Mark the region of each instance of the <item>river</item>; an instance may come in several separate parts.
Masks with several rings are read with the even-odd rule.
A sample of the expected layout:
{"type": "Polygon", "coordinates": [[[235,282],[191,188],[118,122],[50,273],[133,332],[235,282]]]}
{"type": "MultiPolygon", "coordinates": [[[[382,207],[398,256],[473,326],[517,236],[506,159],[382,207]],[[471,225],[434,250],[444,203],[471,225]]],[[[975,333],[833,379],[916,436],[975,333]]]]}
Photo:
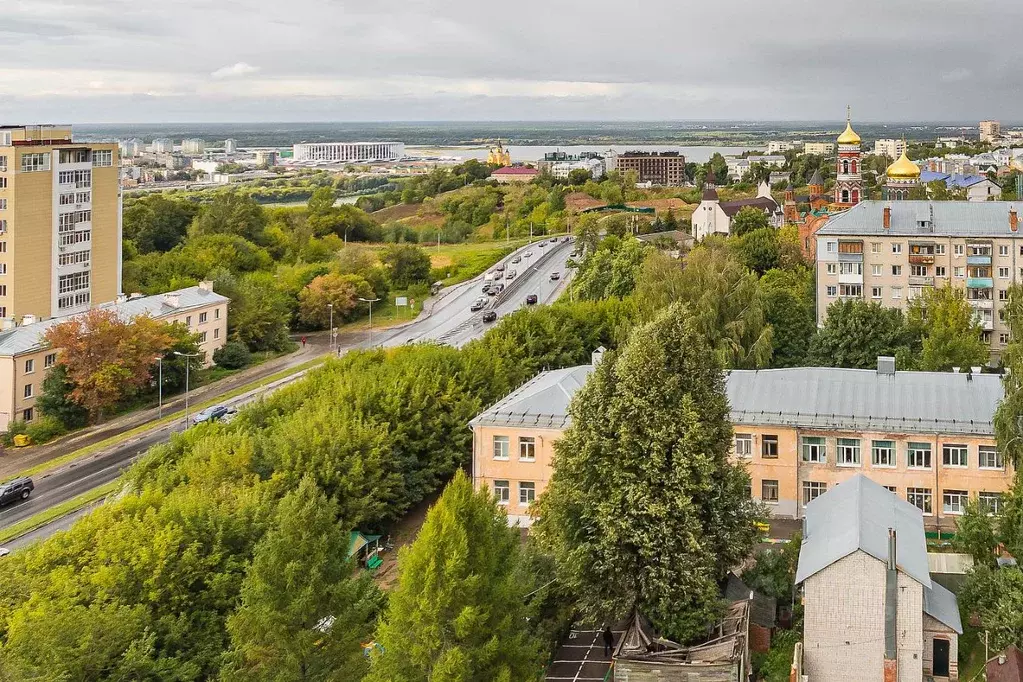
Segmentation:
{"type": "MultiPolygon", "coordinates": [[[[560,151],[573,155],[583,152],[604,152],[612,150],[620,154],[629,151],[658,152],[680,152],[688,161],[702,163],[708,161],[715,152],[725,156],[737,155],[752,148],[748,147],[700,146],[648,145],[622,145],[618,144],[602,145],[595,144],[574,146],[506,146],[513,162],[534,162],[542,159],[546,153],[560,151]]],[[[422,146],[406,146],[406,155],[413,157],[453,157],[464,160],[471,159],[486,160],[489,150],[486,146],[448,146],[444,147],[422,146]]]]}

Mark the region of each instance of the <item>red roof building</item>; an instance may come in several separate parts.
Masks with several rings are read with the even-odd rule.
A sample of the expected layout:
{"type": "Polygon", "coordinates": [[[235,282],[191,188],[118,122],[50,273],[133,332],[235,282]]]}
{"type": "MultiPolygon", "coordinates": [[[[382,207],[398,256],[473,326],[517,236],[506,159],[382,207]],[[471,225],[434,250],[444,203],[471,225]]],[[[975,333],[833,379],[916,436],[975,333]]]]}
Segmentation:
{"type": "Polygon", "coordinates": [[[986,663],[986,678],[988,682],[1023,682],[1023,653],[1014,645],[1010,645],[997,656],[986,663]]]}
{"type": "Polygon", "coordinates": [[[508,166],[497,169],[491,173],[491,177],[500,183],[519,182],[528,182],[540,175],[539,171],[535,168],[523,166],[508,166]]]}

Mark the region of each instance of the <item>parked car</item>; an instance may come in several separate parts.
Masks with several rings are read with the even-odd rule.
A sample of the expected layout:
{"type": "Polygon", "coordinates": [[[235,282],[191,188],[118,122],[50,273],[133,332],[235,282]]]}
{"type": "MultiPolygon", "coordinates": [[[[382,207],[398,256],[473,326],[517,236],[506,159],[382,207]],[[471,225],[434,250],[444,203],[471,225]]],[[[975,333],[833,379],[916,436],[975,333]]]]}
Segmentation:
{"type": "Polygon", "coordinates": [[[511,269],[506,272],[505,278],[508,280],[511,280],[515,278],[517,274],[516,270],[512,269],[511,269]]]}
{"type": "Polygon", "coordinates": [[[531,294],[526,297],[525,301],[527,305],[533,305],[538,302],[538,298],[536,294],[531,294]]]}
{"type": "Polygon", "coordinates": [[[34,489],[34,484],[31,478],[26,477],[22,477],[10,481],[0,487],[0,505],[8,504],[20,500],[28,499],[34,489]]]}
{"type": "Polygon", "coordinates": [[[482,317],[483,323],[488,323],[496,321],[497,317],[497,313],[492,310],[485,312],[482,317]]]}
{"type": "Polygon", "coordinates": [[[488,302],[487,298],[482,297],[477,299],[472,303],[470,307],[470,311],[475,312],[481,310],[487,306],[488,302]]]}
{"type": "Polygon", "coordinates": [[[550,279],[551,281],[555,281],[560,279],[560,273],[558,272],[552,272],[550,275],[550,279]]]}
{"type": "Polygon", "coordinates": [[[216,421],[227,415],[229,410],[228,407],[221,405],[217,405],[206,408],[195,415],[192,420],[193,424],[198,424],[208,422],[216,421]]]}
{"type": "Polygon", "coordinates": [[[520,262],[521,261],[521,257],[516,255],[511,261],[511,263],[516,264],[520,262]]]}

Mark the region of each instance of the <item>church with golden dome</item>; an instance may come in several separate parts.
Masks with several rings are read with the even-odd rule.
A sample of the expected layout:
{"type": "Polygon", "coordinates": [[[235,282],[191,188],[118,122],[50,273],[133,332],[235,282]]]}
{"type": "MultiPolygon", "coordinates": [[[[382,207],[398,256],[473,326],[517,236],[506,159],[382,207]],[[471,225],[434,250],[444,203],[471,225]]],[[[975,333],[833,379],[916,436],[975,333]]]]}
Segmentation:
{"type": "Polygon", "coordinates": [[[500,140],[498,140],[496,147],[490,148],[487,159],[487,164],[495,165],[503,167],[511,165],[511,161],[510,152],[504,149],[500,140]]]}
{"type": "Polygon", "coordinates": [[[921,174],[921,168],[907,157],[904,144],[903,152],[897,160],[887,167],[885,174],[886,179],[882,194],[884,200],[904,200],[909,199],[911,190],[919,186],[921,174]]]}
{"type": "Polygon", "coordinates": [[[851,111],[847,106],[847,125],[845,130],[837,139],[836,179],[835,188],[835,203],[841,208],[849,208],[859,203],[863,198],[862,162],[861,139],[851,126],[851,111]]]}

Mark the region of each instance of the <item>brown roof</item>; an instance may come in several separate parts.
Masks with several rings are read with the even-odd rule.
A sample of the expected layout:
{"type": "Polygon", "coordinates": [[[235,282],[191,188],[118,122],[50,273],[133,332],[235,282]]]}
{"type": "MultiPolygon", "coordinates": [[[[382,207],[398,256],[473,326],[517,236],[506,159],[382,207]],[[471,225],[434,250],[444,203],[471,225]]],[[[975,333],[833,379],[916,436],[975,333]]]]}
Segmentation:
{"type": "Polygon", "coordinates": [[[986,664],[986,675],[988,682],[1023,682],[1023,653],[1015,645],[1011,645],[986,664]],[[1005,662],[1000,664],[1001,656],[1005,657],[1005,662]]]}
{"type": "Polygon", "coordinates": [[[758,198],[721,202],[720,206],[724,213],[730,217],[734,217],[741,209],[748,206],[775,213],[778,209],[778,204],[773,198],[759,197],[758,198]]]}

